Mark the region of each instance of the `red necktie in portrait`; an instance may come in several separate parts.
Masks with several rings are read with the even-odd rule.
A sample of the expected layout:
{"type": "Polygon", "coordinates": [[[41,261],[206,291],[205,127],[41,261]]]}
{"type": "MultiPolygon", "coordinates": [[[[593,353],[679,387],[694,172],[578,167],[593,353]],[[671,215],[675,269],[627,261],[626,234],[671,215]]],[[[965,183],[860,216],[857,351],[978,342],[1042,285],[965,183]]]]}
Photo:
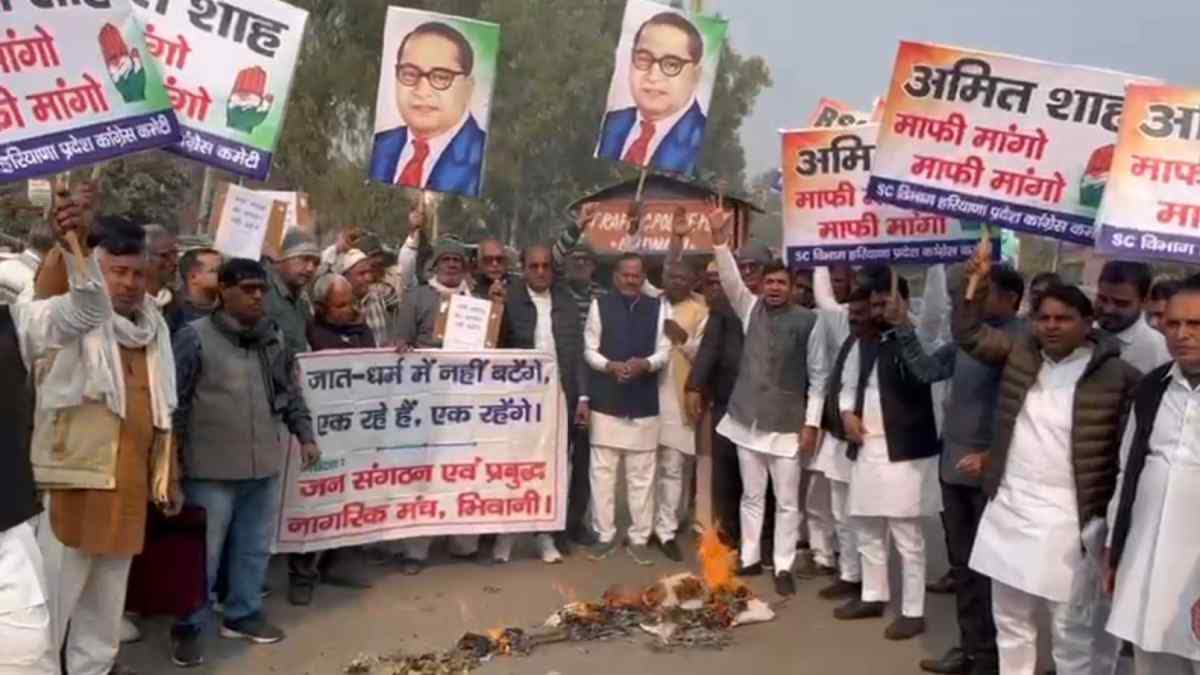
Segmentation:
{"type": "Polygon", "coordinates": [[[418,139],[413,139],[414,154],[404,168],[397,182],[401,186],[418,188],[422,187],[422,180],[424,164],[430,153],[429,143],[418,139]]]}
{"type": "Polygon", "coordinates": [[[625,156],[623,161],[640,166],[646,165],[649,144],[655,133],[655,123],[648,121],[641,121],[641,134],[630,147],[625,156]]]}

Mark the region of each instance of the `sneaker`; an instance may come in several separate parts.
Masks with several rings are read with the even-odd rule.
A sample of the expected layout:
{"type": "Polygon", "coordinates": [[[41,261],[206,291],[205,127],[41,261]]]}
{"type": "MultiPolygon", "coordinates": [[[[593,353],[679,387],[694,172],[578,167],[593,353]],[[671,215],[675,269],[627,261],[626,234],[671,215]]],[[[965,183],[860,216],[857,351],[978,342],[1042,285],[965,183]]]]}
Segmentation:
{"type": "Polygon", "coordinates": [[[649,547],[645,544],[631,544],[626,546],[626,551],[636,564],[643,566],[652,566],[655,564],[650,554],[649,547]]]}
{"type": "Polygon", "coordinates": [[[130,618],[128,614],[122,616],[120,628],[120,636],[119,640],[120,644],[127,644],[139,642],[142,638],[141,632],[138,627],[130,618]]]}
{"type": "Polygon", "coordinates": [[[885,602],[864,602],[856,598],[835,609],[833,614],[836,619],[843,620],[856,620],[882,617],[886,606],[885,602]]]}
{"type": "Polygon", "coordinates": [[[257,644],[271,644],[279,642],[285,638],[285,634],[279,629],[266,622],[259,613],[237,620],[226,620],[222,622],[219,632],[220,637],[227,639],[241,639],[257,644]]]}
{"type": "Polygon", "coordinates": [[[171,632],[171,659],[175,666],[182,668],[188,668],[202,665],[205,661],[201,645],[201,633],[197,630],[173,628],[171,632]]]}
{"type": "Polygon", "coordinates": [[[764,567],[762,563],[755,563],[750,566],[741,566],[737,572],[737,576],[742,577],[761,576],[763,572],[764,567]]]}
{"type": "Polygon", "coordinates": [[[894,641],[900,641],[910,639],[924,633],[926,629],[925,621],[923,617],[909,617],[901,616],[896,619],[885,631],[884,635],[886,639],[894,641]]]}
{"type": "Polygon", "coordinates": [[[796,591],[794,579],[792,574],[786,571],[778,573],[774,577],[774,584],[777,593],[782,596],[789,596],[794,595],[796,591]]]}
{"type": "Polygon", "coordinates": [[[617,546],[615,540],[607,542],[600,541],[590,547],[588,558],[593,561],[600,561],[605,559],[610,556],[617,546]]]}
{"type": "Polygon", "coordinates": [[[552,535],[545,533],[536,535],[536,539],[542,561],[547,564],[562,564],[563,558],[556,546],[552,535]]]}
{"type": "Polygon", "coordinates": [[[674,562],[682,562],[683,556],[681,551],[677,543],[674,539],[669,539],[665,541],[659,540],[659,548],[668,559],[674,562]]]}
{"type": "Polygon", "coordinates": [[[833,584],[822,589],[818,592],[818,596],[824,599],[837,599],[849,597],[859,597],[861,594],[861,582],[849,582],[838,578],[833,584]]]}

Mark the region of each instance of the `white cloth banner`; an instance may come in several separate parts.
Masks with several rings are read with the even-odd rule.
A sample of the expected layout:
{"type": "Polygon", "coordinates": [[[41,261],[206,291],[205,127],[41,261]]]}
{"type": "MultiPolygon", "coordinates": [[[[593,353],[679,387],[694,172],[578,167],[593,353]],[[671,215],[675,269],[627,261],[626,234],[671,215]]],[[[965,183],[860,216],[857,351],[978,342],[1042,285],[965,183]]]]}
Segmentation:
{"type": "Polygon", "coordinates": [[[310,408],[323,460],[315,467],[302,471],[298,452],[288,452],[275,552],[303,552],[420,536],[551,531],[564,528],[567,485],[567,416],[554,356],[545,353],[520,350],[465,352],[422,350],[399,356],[391,350],[348,350],[304,354],[299,357],[303,393],[310,408]]]}

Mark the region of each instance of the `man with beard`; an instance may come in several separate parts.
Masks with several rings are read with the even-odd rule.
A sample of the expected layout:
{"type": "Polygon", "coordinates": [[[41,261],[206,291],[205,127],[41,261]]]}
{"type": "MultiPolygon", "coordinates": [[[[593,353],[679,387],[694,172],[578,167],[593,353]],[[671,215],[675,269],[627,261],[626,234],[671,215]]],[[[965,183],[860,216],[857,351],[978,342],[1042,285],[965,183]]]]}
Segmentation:
{"type": "MultiPolygon", "coordinates": [[[[859,553],[863,570],[862,597],[834,610],[836,619],[855,620],[882,616],[891,595],[888,578],[889,540],[894,542],[902,563],[902,601],[900,614],[883,633],[888,640],[907,640],[924,632],[926,550],[920,518],[935,515],[942,507],[936,481],[938,445],[931,383],[919,379],[903,363],[895,328],[908,325],[908,281],[883,265],[866,271],[864,281],[871,293],[871,318],[881,333],[879,341],[858,341],[847,354],[839,403],[844,431],[850,443],[847,454],[854,464],[850,480],[849,513],[856,521],[859,553]]],[[[938,330],[920,330],[920,342],[927,347],[935,342],[938,330]]]]}
{"type": "Polygon", "coordinates": [[[742,323],[745,334],[744,350],[729,409],[716,430],[737,445],[743,492],[740,513],[742,533],[741,551],[742,575],[761,573],[760,537],[767,484],[773,484],[776,503],[774,554],[774,586],[780,595],[793,595],[796,589],[791,570],[795,561],[800,523],[801,456],[810,457],[815,451],[827,376],[825,354],[816,313],[791,305],[791,275],[781,261],[772,260],[763,268],[761,297],[756,297],[742,281],[734,256],[726,245],[731,212],[715,203],[708,217],[721,281],[727,297],[742,323]]]}
{"type": "Polygon", "coordinates": [[[1142,262],[1122,261],[1109,261],[1103,266],[1099,279],[1096,297],[1096,326],[1116,339],[1121,349],[1121,358],[1141,372],[1146,373],[1170,361],[1164,336],[1144,322],[1143,316],[1152,280],[1152,273],[1148,264],[1142,262]]]}
{"type": "Polygon", "coordinates": [[[148,224],[142,227],[145,231],[148,257],[147,280],[147,292],[154,300],[158,307],[163,310],[173,302],[178,270],[178,253],[176,236],[159,224],[148,224]]]}
{"type": "Polygon", "coordinates": [[[312,312],[304,293],[312,280],[320,261],[320,252],[314,241],[300,230],[292,230],[283,240],[279,259],[269,270],[269,289],[265,304],[266,314],[281,330],[288,348],[295,354],[308,351],[306,331],[312,312]]]}
{"type": "Polygon", "coordinates": [[[210,314],[217,306],[219,299],[219,288],[217,274],[222,261],[222,255],[213,248],[199,248],[188,251],[181,257],[179,265],[181,280],[181,287],[171,304],[163,311],[172,335],[185,325],[210,314]]]}
{"type": "Polygon", "coordinates": [[[1170,300],[1180,289],[1182,284],[1179,280],[1165,276],[1155,281],[1150,290],[1145,311],[1145,320],[1148,325],[1157,331],[1166,335],[1165,324],[1165,311],[1170,300]]]}

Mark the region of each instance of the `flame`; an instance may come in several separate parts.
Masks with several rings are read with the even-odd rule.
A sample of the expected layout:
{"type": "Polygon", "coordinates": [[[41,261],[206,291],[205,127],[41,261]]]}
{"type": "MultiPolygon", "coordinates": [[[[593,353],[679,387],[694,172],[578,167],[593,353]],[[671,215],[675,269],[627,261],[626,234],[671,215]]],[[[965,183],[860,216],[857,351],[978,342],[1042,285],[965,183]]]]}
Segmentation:
{"type": "Polygon", "coordinates": [[[736,590],[742,586],[741,582],[736,578],[737,567],[737,556],[736,552],[721,542],[718,530],[715,526],[707,526],[701,534],[699,545],[699,556],[703,578],[710,592],[714,593],[736,590]]]}

